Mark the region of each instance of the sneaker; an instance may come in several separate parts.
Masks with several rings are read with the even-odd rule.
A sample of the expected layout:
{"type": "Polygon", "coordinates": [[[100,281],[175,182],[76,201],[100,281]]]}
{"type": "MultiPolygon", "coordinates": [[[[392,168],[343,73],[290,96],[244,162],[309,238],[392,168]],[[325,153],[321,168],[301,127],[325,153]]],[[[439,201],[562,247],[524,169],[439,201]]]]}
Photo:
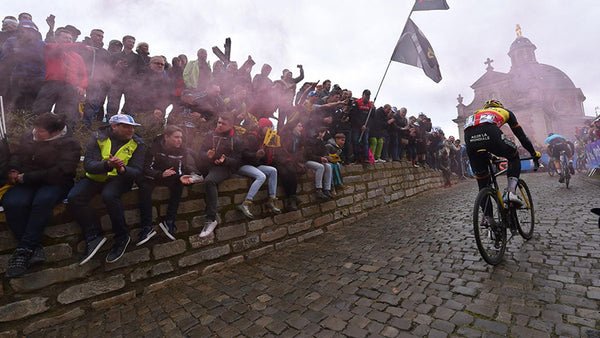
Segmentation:
{"type": "Polygon", "coordinates": [[[243,200],[245,201],[241,204],[237,206],[237,209],[241,211],[247,218],[254,219],[254,217],[251,212],[250,209],[251,204],[252,206],[252,201],[248,200],[243,200]]]}
{"type": "Polygon", "coordinates": [[[130,236],[126,235],[128,236],[126,238],[115,242],[115,243],[106,257],[106,261],[107,263],[111,263],[115,262],[123,256],[130,241],[130,236]]]}
{"type": "Polygon", "coordinates": [[[333,199],[334,197],[330,190],[324,190],[322,191],[324,195],[326,195],[328,199],[333,199]]]}
{"type": "Polygon", "coordinates": [[[19,278],[23,277],[30,265],[30,260],[33,254],[32,250],[25,248],[17,248],[9,260],[7,269],[4,276],[7,278],[19,278]]]}
{"type": "Polygon", "coordinates": [[[30,263],[30,267],[32,265],[46,262],[46,257],[43,248],[40,246],[35,249],[29,263],[30,263]]]}
{"type": "Polygon", "coordinates": [[[291,196],[286,199],[286,210],[290,211],[294,211],[298,210],[296,198],[295,194],[294,196],[291,196]]]}
{"type": "Polygon", "coordinates": [[[209,220],[205,221],[205,224],[202,231],[201,230],[200,237],[202,238],[210,236],[213,232],[217,225],[217,221],[215,220],[209,220]]]}
{"type": "Polygon", "coordinates": [[[101,247],[107,240],[105,237],[96,237],[95,239],[91,241],[86,243],[86,250],[83,258],[78,265],[82,265],[86,263],[93,258],[94,255],[98,252],[101,247]]]}
{"type": "Polygon", "coordinates": [[[510,192],[509,192],[506,194],[505,201],[512,202],[516,207],[520,207],[523,203],[522,199],[517,194],[510,192]]]}
{"type": "Polygon", "coordinates": [[[275,205],[275,201],[278,199],[274,197],[270,197],[266,204],[267,208],[272,212],[276,214],[281,214],[282,211],[278,208],[275,205]]]}
{"type": "Polygon", "coordinates": [[[170,220],[166,220],[159,223],[159,226],[168,238],[172,240],[176,240],[175,233],[175,222],[170,220]]]}
{"type": "Polygon", "coordinates": [[[564,175],[561,173],[558,181],[560,183],[564,183],[565,179],[564,175]]]}
{"type": "Polygon", "coordinates": [[[136,242],[136,246],[140,246],[149,241],[152,237],[156,235],[156,231],[151,227],[144,227],[139,234],[139,239],[137,243],[136,242]]]}
{"type": "Polygon", "coordinates": [[[322,189],[316,189],[316,195],[318,199],[324,200],[328,200],[330,198],[326,195],[325,195],[322,189]]]}

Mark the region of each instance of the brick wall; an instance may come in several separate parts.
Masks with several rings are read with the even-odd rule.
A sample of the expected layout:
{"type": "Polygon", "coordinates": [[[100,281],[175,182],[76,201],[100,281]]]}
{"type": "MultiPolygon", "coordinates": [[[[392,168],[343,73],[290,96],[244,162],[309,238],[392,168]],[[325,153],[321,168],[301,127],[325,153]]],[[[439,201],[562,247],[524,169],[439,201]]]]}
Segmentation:
{"type": "MultiPolygon", "coordinates": [[[[177,241],[170,241],[156,226],[158,234],[141,247],[134,246],[139,230],[140,213],[137,207],[137,191],[126,193],[123,198],[132,241],[125,255],[115,263],[105,263],[104,258],[112,243],[111,239],[93,260],[83,266],[77,265],[85,246],[80,227],[73,221],[63,205],[57,206],[52,224],[46,229],[43,244],[48,260],[45,264],[32,268],[23,279],[3,280],[0,286],[0,335],[28,334],[37,330],[82,316],[87,312],[109,307],[155,291],[178,279],[190,278],[259,257],[273,251],[282,250],[332,229],[345,226],[367,216],[370,210],[442,185],[443,181],[440,173],[420,168],[414,168],[407,162],[369,164],[365,169],[360,164],[342,167],[345,187],[332,201],[318,202],[315,197],[313,176],[305,176],[300,181],[297,194],[302,201],[298,211],[274,215],[268,213],[262,205],[267,197],[266,184],[256,196],[252,211],[257,219],[248,221],[235,207],[244,200],[250,181],[245,178],[235,178],[224,181],[219,187],[219,224],[211,238],[198,238],[203,225],[204,199],[204,187],[201,183],[185,189],[177,218],[177,241]]],[[[0,277],[4,273],[9,258],[17,244],[2,218],[0,225],[0,277]]],[[[156,188],[153,197],[154,202],[153,217],[164,216],[169,192],[166,188],[156,188]]],[[[107,236],[112,239],[110,222],[99,199],[93,201],[107,236]]],[[[285,196],[279,186],[278,196],[285,196]]]]}

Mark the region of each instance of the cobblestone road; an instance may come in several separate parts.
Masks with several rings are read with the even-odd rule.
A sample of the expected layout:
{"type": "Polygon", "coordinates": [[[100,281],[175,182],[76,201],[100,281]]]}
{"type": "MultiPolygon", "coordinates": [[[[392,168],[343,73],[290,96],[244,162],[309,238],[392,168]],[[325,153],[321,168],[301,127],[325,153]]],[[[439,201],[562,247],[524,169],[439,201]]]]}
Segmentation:
{"type": "Polygon", "coordinates": [[[184,283],[179,283],[103,312],[97,312],[73,322],[38,333],[65,336],[213,336],[349,336],[354,337],[377,336],[468,336],[582,336],[599,337],[600,321],[600,233],[596,220],[588,211],[591,206],[600,206],[600,187],[579,176],[574,177],[572,189],[567,190],[545,173],[523,175],[532,190],[537,210],[537,221],[534,238],[527,242],[515,237],[509,242],[505,262],[495,268],[485,264],[478,254],[469,224],[471,207],[476,194],[475,183],[471,181],[448,189],[424,193],[373,214],[358,223],[330,232],[272,256],[266,256],[184,283]]]}

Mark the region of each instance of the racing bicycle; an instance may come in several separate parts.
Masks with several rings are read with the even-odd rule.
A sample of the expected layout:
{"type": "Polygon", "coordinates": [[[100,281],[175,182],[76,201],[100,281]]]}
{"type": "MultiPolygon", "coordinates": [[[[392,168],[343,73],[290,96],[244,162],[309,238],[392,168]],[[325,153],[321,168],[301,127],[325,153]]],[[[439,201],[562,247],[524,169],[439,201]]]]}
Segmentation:
{"type": "MultiPolygon", "coordinates": [[[[473,212],[473,227],[476,244],[481,255],[488,264],[497,265],[502,261],[506,248],[507,240],[507,230],[511,231],[511,239],[517,232],[526,240],[531,239],[533,235],[535,219],[534,205],[531,193],[527,185],[523,179],[519,179],[517,187],[517,195],[524,201],[520,207],[512,202],[505,201],[501,193],[496,177],[505,173],[509,169],[494,170],[494,166],[498,165],[503,160],[493,159],[490,154],[488,169],[491,174],[491,183],[486,187],[480,190],[475,201],[473,212]]],[[[539,167],[538,159],[533,157],[527,157],[520,160],[534,160],[534,169],[536,172],[539,167]]]]}

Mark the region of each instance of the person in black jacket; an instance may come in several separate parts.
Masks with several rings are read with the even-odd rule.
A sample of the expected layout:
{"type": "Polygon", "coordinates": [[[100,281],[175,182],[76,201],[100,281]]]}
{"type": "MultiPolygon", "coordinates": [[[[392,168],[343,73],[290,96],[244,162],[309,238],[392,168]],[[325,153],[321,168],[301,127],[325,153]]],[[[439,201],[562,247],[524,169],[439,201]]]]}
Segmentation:
{"type": "Polygon", "coordinates": [[[104,110],[103,106],[109,89],[112,76],[111,57],[109,52],[103,48],[103,42],[104,32],[99,29],[91,29],[90,38],[84,39],[83,44],[94,47],[92,51],[86,49],[81,54],[86,66],[88,81],[88,86],[86,92],[86,99],[83,111],[82,123],[90,128],[94,120],[102,121],[104,117],[104,110]]]}
{"type": "Polygon", "coordinates": [[[324,139],[323,139],[327,131],[327,127],[321,127],[312,138],[308,138],[306,148],[305,146],[306,167],[315,170],[315,178],[316,194],[317,198],[324,200],[333,199],[333,196],[331,192],[332,174],[332,168],[329,162],[330,161],[324,139]]]}
{"type": "Polygon", "coordinates": [[[143,140],[135,132],[134,126],[139,126],[130,115],[123,114],[112,115],[109,121],[110,125],[100,128],[92,136],[86,147],[84,162],[84,167],[86,174],[71,190],[68,195],[68,208],[77,222],[83,229],[86,242],[86,251],[80,265],[88,263],[107,240],[102,234],[102,229],[99,222],[90,205],[91,199],[98,194],[101,194],[112,224],[112,229],[115,234],[114,245],[105,259],[107,263],[113,263],[122,257],[130,241],[121,196],[131,188],[135,179],[142,173],[145,151],[143,140]]]}
{"type": "Polygon", "coordinates": [[[213,132],[208,133],[204,138],[198,157],[197,164],[204,178],[206,207],[205,212],[206,216],[205,223],[199,237],[209,237],[217,226],[216,216],[218,197],[218,184],[237,172],[241,165],[241,156],[244,149],[243,143],[237,136],[233,127],[234,117],[229,114],[222,114],[217,121],[217,126],[213,132]]]}
{"type": "Polygon", "coordinates": [[[21,137],[18,146],[10,158],[9,166],[8,183],[14,186],[5,195],[3,199],[3,206],[5,210],[7,223],[19,243],[10,260],[4,277],[11,278],[22,277],[31,264],[38,263],[45,261],[45,256],[40,243],[45,228],[51,220],[54,206],[63,200],[72,186],[80,156],[81,148],[78,142],[67,129],[64,121],[54,114],[46,113],[41,115],[34,120],[34,130],[25,132],[21,137]]]}
{"type": "Polygon", "coordinates": [[[385,106],[379,108],[375,111],[371,117],[370,129],[369,136],[369,143],[370,149],[375,159],[375,162],[385,162],[381,157],[384,145],[384,140],[389,139],[388,128],[390,118],[388,116],[391,111],[391,106],[388,104],[383,105],[385,106]]]}
{"type": "Polygon", "coordinates": [[[183,146],[183,130],[176,126],[171,125],[166,128],[164,133],[156,137],[146,153],[143,172],[143,176],[138,179],[137,184],[139,188],[139,203],[142,229],[139,235],[139,240],[136,245],[140,246],[157,234],[152,227],[152,192],[157,185],[169,187],[170,193],[165,219],[158,224],[168,238],[175,241],[175,219],[183,190],[183,184],[199,183],[203,179],[198,174],[194,161],[188,149],[183,146]]]}

